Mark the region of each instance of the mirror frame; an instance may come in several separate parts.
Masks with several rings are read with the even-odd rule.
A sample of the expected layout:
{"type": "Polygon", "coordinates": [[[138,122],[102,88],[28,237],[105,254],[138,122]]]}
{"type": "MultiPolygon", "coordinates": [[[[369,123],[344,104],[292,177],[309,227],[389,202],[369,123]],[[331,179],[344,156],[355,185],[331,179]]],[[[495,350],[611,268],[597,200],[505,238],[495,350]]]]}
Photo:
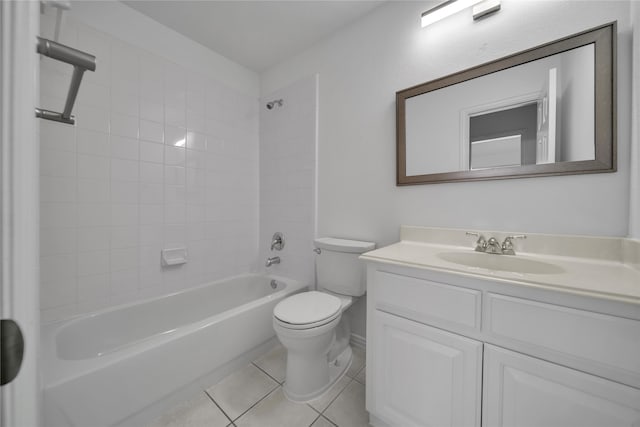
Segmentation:
{"type": "Polygon", "coordinates": [[[396,92],[396,146],[397,186],[438,183],[504,179],[575,174],[615,172],[617,155],[616,72],[616,48],[617,22],[612,22],[601,26],[480,65],[396,92]],[[595,159],[544,164],[517,166],[406,176],[406,153],[405,102],[409,98],[433,91],[553,55],[589,44],[594,44],[595,66],[595,115],[594,119],[595,159]]]}

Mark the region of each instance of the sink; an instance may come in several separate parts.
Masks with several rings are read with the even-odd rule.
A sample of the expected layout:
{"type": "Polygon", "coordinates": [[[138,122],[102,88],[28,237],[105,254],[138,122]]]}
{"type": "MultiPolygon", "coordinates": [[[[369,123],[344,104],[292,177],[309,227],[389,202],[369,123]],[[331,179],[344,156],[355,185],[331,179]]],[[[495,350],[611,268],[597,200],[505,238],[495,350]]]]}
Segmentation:
{"type": "Polygon", "coordinates": [[[446,261],[470,267],[482,268],[490,270],[494,270],[518,273],[537,274],[556,274],[563,273],[564,269],[559,266],[541,261],[533,260],[516,256],[504,255],[495,255],[476,252],[445,252],[438,254],[438,257],[446,261]]]}

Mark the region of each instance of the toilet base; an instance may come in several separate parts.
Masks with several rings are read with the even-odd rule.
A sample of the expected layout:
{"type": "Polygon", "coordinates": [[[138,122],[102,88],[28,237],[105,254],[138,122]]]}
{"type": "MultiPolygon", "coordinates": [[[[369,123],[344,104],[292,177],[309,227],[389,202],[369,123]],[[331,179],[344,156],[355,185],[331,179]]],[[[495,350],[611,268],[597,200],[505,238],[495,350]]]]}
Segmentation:
{"type": "Polygon", "coordinates": [[[327,365],[329,376],[329,380],[327,384],[312,392],[304,395],[294,394],[288,390],[286,380],[283,386],[283,391],[286,398],[292,402],[303,403],[317,398],[329,391],[332,386],[334,385],[345,375],[352,363],[353,357],[351,346],[346,346],[346,348],[333,360],[327,363],[327,365]]]}

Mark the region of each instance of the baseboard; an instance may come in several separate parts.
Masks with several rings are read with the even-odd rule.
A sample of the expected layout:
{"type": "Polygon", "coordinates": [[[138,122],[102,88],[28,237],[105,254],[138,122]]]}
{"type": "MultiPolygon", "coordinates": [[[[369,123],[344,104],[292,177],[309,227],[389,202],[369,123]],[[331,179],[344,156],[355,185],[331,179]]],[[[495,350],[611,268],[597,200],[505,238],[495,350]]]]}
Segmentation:
{"type": "Polygon", "coordinates": [[[366,338],[356,334],[351,334],[350,342],[352,346],[357,347],[363,350],[366,350],[366,338]]]}

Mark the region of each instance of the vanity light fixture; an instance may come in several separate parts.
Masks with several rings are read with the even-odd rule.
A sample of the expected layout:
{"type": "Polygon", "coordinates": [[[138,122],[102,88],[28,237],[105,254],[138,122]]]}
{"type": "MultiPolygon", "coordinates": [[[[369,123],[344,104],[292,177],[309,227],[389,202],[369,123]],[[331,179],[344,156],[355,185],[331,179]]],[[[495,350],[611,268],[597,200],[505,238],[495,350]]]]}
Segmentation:
{"type": "Polygon", "coordinates": [[[472,11],[474,20],[477,20],[486,16],[492,13],[499,11],[501,7],[501,0],[485,0],[478,4],[474,5],[472,11]]]}
{"type": "Polygon", "coordinates": [[[481,18],[500,9],[500,0],[448,0],[422,13],[421,18],[421,25],[423,28],[445,18],[472,6],[474,6],[473,11],[474,20],[481,18]]]}

